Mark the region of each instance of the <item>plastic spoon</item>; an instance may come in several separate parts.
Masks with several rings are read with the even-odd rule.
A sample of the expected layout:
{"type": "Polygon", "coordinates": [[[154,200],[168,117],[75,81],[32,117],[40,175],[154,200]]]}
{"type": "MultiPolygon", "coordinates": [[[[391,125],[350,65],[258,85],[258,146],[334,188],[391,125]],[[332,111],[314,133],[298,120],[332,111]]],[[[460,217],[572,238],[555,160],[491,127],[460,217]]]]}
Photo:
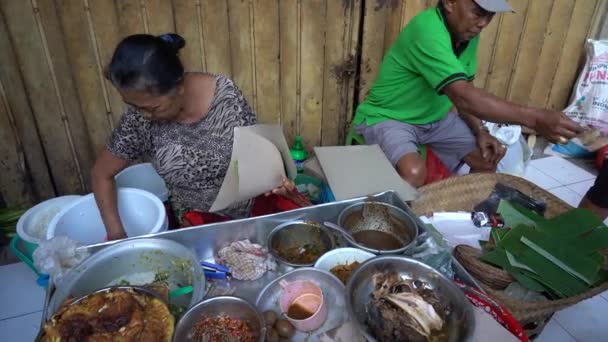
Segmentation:
{"type": "Polygon", "coordinates": [[[169,294],[169,299],[173,299],[173,298],[191,293],[193,291],[193,287],[191,286],[185,286],[172,291],[169,294]]]}

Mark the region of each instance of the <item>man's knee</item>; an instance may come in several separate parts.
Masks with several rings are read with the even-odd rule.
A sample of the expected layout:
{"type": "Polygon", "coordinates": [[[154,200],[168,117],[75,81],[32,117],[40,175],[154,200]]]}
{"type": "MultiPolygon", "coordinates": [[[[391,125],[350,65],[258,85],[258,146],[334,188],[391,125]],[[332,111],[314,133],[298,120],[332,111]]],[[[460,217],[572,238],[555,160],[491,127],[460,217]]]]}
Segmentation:
{"type": "Polygon", "coordinates": [[[397,165],[397,170],[400,176],[411,185],[415,187],[423,186],[427,175],[426,165],[417,154],[409,154],[400,159],[397,165]]]}

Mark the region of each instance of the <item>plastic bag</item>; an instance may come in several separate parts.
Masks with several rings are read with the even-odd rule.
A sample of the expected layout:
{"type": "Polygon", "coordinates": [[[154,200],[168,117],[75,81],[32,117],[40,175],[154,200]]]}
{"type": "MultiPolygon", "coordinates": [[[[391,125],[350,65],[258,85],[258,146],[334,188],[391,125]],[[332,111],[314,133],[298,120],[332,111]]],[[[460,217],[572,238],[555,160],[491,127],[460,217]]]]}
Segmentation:
{"type": "Polygon", "coordinates": [[[585,127],[589,128],[588,132],[584,136],[579,139],[587,150],[592,152],[595,151],[608,143],[608,40],[596,40],[588,39],[586,43],[586,48],[587,56],[585,65],[577,81],[571,103],[564,111],[564,113],[585,127]]]}
{"type": "Polygon", "coordinates": [[[77,249],[83,245],[65,236],[58,236],[48,240],[42,241],[34,252],[33,257],[36,268],[41,273],[49,275],[54,283],[59,282],[64,275],[72,268],[76,266],[91,254],[84,249],[77,249]]]}
{"type": "Polygon", "coordinates": [[[413,251],[412,258],[420,261],[437,270],[450,279],[454,279],[454,272],[452,266],[452,256],[450,247],[445,244],[440,233],[430,224],[425,224],[426,232],[422,234],[418,237],[417,245],[413,251]]]}
{"type": "Polygon", "coordinates": [[[519,138],[515,143],[508,145],[505,155],[497,165],[497,172],[507,174],[523,177],[526,169],[530,162],[533,153],[521,134],[519,138]]]}

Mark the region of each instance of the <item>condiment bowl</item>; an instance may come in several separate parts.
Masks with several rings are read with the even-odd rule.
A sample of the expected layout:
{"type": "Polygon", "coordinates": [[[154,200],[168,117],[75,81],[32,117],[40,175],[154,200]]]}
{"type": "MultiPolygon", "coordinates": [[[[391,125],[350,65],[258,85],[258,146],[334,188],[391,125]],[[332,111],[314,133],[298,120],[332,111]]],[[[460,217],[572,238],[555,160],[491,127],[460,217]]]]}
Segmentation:
{"type": "Polygon", "coordinates": [[[302,267],[313,266],[314,264],[321,255],[335,247],[335,241],[333,236],[328,229],[316,223],[307,221],[291,221],[282,224],[273,229],[269,235],[267,241],[268,250],[278,262],[293,267],[302,267]],[[318,252],[318,256],[312,262],[298,262],[297,260],[284,258],[280,252],[293,248],[303,248],[308,245],[313,246],[318,252]]]}
{"type": "Polygon", "coordinates": [[[316,268],[322,269],[327,271],[331,271],[331,269],[339,265],[348,265],[354,262],[362,263],[367,260],[376,256],[375,254],[365,251],[361,249],[349,247],[339,248],[330,251],[322,255],[316,262],[314,266],[316,268]]]}
{"type": "Polygon", "coordinates": [[[418,235],[418,227],[413,217],[402,209],[390,204],[379,202],[360,202],[351,205],[341,211],[338,217],[338,224],[352,235],[362,231],[371,230],[376,230],[393,235],[399,239],[401,243],[401,247],[388,249],[372,248],[360,242],[348,242],[355,247],[376,254],[407,254],[411,252],[415,246],[418,235]],[[368,210],[371,215],[360,219],[357,217],[363,217],[364,210],[368,210]]]}
{"type": "Polygon", "coordinates": [[[366,261],[351,274],[346,286],[347,304],[347,309],[355,324],[368,341],[377,341],[366,323],[369,314],[366,307],[371,299],[374,290],[373,275],[380,273],[397,272],[402,279],[418,280],[426,284],[434,291],[442,303],[446,303],[450,310],[444,322],[448,325],[448,341],[466,341],[471,337],[475,328],[475,321],[472,307],[462,291],[450,280],[436,270],[419,261],[403,256],[379,256],[366,261]]]}
{"type": "Polygon", "coordinates": [[[245,300],[241,298],[233,296],[217,296],[200,302],[187,311],[178,322],[176,328],[173,341],[178,342],[189,341],[192,330],[201,319],[208,318],[213,318],[224,315],[230,318],[239,319],[245,321],[251,330],[256,341],[263,341],[266,331],[265,325],[263,317],[256,307],[245,300]]]}

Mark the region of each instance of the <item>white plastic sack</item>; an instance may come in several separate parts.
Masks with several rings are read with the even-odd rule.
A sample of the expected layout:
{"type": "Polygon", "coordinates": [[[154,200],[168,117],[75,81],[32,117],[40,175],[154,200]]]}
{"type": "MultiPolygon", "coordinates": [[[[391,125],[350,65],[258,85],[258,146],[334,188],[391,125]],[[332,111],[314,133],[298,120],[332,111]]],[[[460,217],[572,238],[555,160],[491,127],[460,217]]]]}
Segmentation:
{"type": "Polygon", "coordinates": [[[585,65],[576,83],[575,90],[571,99],[571,103],[564,111],[564,113],[585,127],[589,128],[589,131],[579,139],[587,150],[594,151],[608,144],[608,40],[596,40],[588,39],[586,43],[586,49],[587,55],[585,65]]]}
{"type": "Polygon", "coordinates": [[[522,130],[521,126],[513,125],[498,124],[490,122],[485,122],[486,127],[489,129],[490,134],[496,138],[501,143],[505,145],[507,149],[505,155],[497,165],[497,173],[503,173],[523,177],[526,168],[532,156],[532,151],[526,142],[522,135],[522,130]]]}
{"type": "Polygon", "coordinates": [[[77,265],[89,256],[89,253],[84,250],[78,250],[77,248],[83,245],[65,236],[58,236],[48,240],[41,241],[38,247],[33,254],[34,263],[38,271],[41,273],[49,275],[54,283],[57,283],[69,270],[77,265]]]}
{"type": "Polygon", "coordinates": [[[525,173],[526,168],[531,160],[532,155],[532,151],[526,142],[523,136],[520,136],[516,142],[510,145],[507,145],[507,150],[504,157],[497,165],[497,173],[502,173],[522,177],[525,173]]]}

